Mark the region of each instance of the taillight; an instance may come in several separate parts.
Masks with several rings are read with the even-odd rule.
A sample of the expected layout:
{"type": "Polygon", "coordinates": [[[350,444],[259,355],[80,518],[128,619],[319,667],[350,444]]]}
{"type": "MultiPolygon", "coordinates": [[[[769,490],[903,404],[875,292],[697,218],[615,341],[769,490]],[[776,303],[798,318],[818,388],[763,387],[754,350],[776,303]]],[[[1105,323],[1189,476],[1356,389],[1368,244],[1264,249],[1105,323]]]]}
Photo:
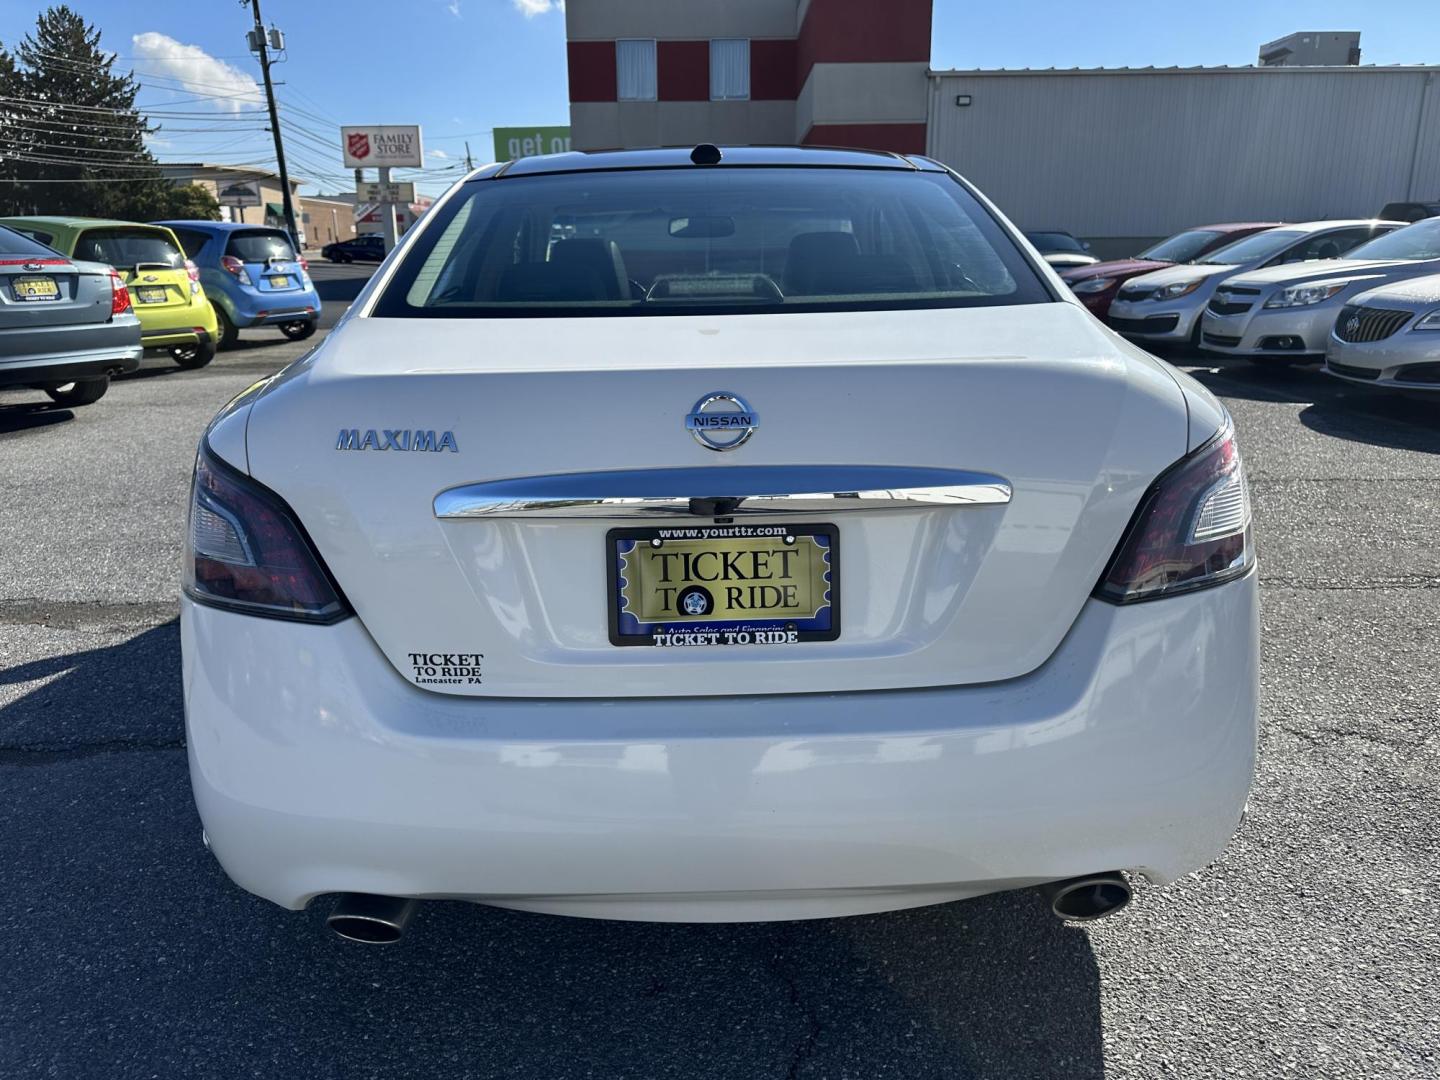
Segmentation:
{"type": "Polygon", "coordinates": [[[1125,536],[1095,591],[1098,597],[1117,603],[1146,600],[1216,585],[1245,574],[1254,564],[1249,493],[1232,425],[1228,424],[1206,444],[1173,466],[1153,484],[1142,501],[1125,536]]]}
{"type": "Polygon", "coordinates": [[[220,258],[221,267],[234,276],[244,285],[251,285],[252,281],[242,261],[235,256],[225,255],[220,258]]]}
{"type": "Polygon", "coordinates": [[[190,259],[185,259],[185,266],[190,282],[190,291],[192,296],[197,295],[200,289],[199,280],[199,270],[196,264],[190,259]]]}
{"type": "Polygon", "coordinates": [[[196,461],[187,531],[188,546],[184,575],[184,592],[199,603],[259,616],[330,624],[351,615],[352,611],[329,576],[292,511],[279,496],[215,458],[203,444],[196,461]]]}
{"type": "Polygon", "coordinates": [[[302,256],[297,259],[302,270],[308,271],[309,265],[308,260],[302,256]]]}
{"type": "Polygon", "coordinates": [[[125,282],[117,271],[112,268],[109,272],[110,283],[112,290],[112,300],[111,317],[127,312],[132,309],[132,300],[125,282]]]}

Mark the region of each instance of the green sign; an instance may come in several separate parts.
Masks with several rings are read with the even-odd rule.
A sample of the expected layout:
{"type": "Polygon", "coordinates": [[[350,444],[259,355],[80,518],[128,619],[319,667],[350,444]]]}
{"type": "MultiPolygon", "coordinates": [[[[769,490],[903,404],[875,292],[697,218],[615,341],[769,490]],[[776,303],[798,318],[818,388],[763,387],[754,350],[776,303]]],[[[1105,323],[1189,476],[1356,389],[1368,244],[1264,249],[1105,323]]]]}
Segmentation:
{"type": "Polygon", "coordinates": [[[505,161],[527,156],[566,152],[570,150],[570,126],[510,127],[494,129],[494,153],[496,161],[505,161]]]}

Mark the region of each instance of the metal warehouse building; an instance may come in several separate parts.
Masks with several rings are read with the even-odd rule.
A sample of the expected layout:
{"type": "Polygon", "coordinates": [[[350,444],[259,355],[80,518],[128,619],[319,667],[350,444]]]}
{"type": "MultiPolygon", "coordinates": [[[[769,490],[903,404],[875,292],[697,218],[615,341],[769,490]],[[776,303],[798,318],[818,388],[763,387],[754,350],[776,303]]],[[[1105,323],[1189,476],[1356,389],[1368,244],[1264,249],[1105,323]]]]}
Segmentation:
{"type": "MultiPolygon", "coordinates": [[[[1240,220],[1291,220],[1375,215],[1386,202],[1440,198],[1440,67],[1282,66],[1187,68],[933,71],[929,68],[931,0],[639,0],[571,0],[566,9],[572,144],[579,150],[702,142],[827,144],[930,154],[972,179],[1024,229],[1065,229],[1090,240],[1100,256],[1124,254],[1187,226],[1240,220]]],[[[1358,34],[1351,32],[1343,55],[1359,59],[1358,34]]],[[[1308,31],[1291,37],[1301,41],[1338,35],[1308,31]]]]}
{"type": "Polygon", "coordinates": [[[970,178],[1025,229],[1060,228],[1091,238],[1100,254],[1131,252],[1140,240],[1165,236],[1189,225],[1240,220],[1301,220],[1375,215],[1386,202],[1440,197],[1440,67],[1290,67],[931,72],[927,152],[970,178]]]}

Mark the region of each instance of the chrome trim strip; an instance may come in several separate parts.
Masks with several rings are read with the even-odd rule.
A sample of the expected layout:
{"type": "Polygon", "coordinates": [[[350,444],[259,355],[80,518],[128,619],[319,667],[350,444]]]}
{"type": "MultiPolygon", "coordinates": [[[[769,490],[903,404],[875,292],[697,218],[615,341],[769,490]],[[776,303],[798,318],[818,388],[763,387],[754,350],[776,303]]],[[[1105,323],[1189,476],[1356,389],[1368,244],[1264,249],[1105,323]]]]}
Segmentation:
{"type": "Polygon", "coordinates": [[[687,516],[719,517],[840,513],[881,510],[924,510],[1007,504],[1013,495],[1010,483],[1002,477],[982,472],[931,468],[875,466],[719,466],[713,467],[575,473],[516,478],[461,486],[442,491],[434,500],[434,514],[441,519],[627,519],[687,516]]]}

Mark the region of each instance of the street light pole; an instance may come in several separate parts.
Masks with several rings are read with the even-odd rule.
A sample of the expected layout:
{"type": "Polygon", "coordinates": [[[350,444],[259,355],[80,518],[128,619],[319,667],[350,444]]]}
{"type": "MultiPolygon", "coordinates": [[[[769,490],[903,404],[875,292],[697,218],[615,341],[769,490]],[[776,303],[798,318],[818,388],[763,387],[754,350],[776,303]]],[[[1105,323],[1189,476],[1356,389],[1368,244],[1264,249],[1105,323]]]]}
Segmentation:
{"type": "Polygon", "coordinates": [[[300,240],[295,218],[292,195],[285,158],[277,108],[270,71],[270,61],[266,36],[261,15],[259,0],[248,0],[254,16],[254,30],[251,37],[252,49],[258,52],[258,58],[262,73],[282,192],[282,204],[286,227],[296,250],[300,250],[300,240]]]}

